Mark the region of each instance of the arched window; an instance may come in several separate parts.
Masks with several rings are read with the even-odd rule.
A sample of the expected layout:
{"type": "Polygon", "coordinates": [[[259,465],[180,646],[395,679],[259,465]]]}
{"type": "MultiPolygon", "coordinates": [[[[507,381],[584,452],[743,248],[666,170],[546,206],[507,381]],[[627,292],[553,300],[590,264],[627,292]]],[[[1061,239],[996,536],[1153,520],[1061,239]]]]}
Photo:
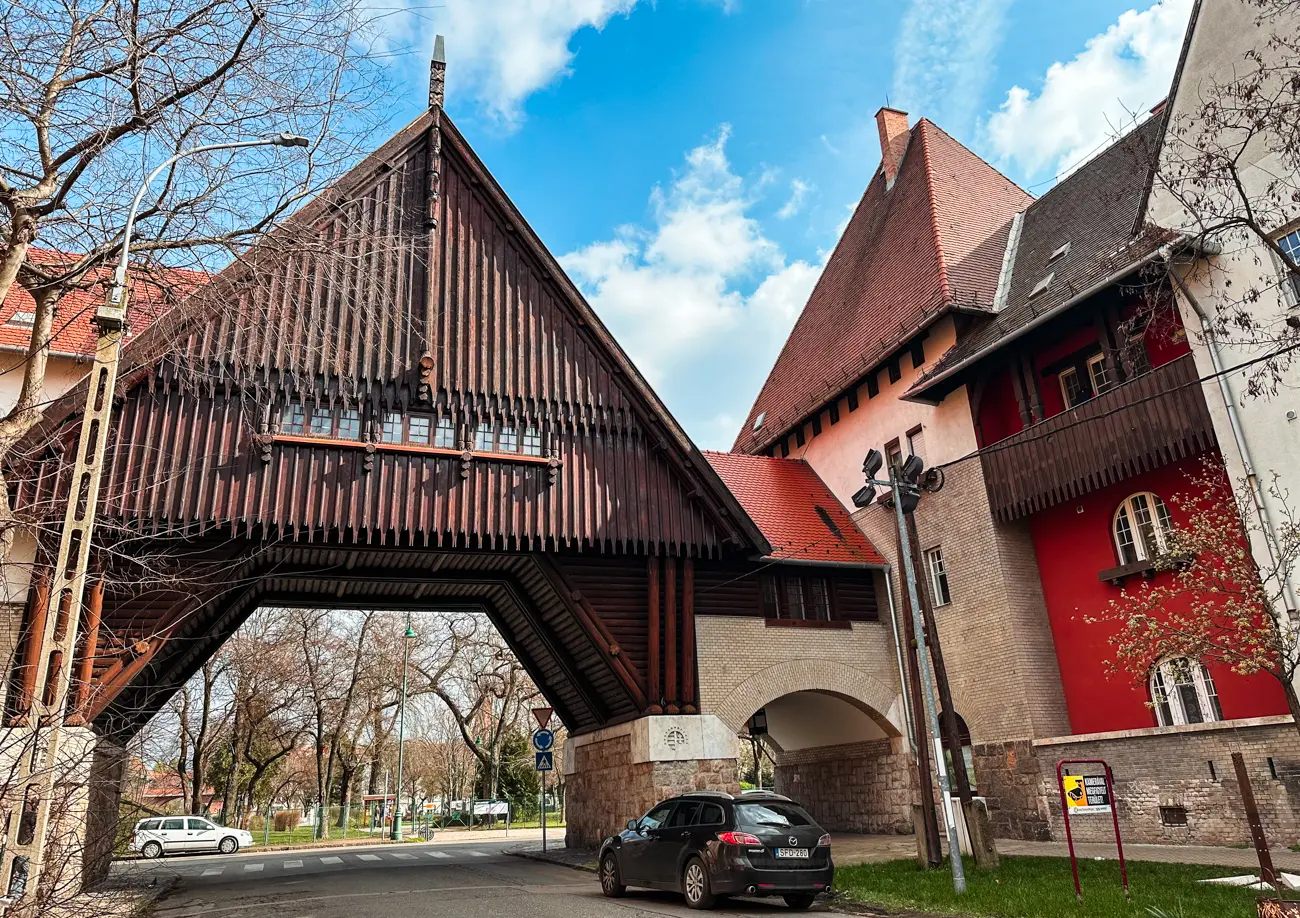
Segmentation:
{"type": "Polygon", "coordinates": [[[1164,502],[1152,492],[1140,492],[1125,499],[1116,510],[1113,522],[1113,533],[1121,565],[1144,561],[1151,561],[1168,550],[1168,536],[1170,528],[1170,517],[1164,502]]]}
{"type": "Polygon", "coordinates": [[[1211,722],[1223,719],[1214,683],[1208,671],[1203,664],[1185,657],[1165,659],[1152,669],[1150,680],[1150,691],[1160,726],[1165,726],[1211,722]]]}

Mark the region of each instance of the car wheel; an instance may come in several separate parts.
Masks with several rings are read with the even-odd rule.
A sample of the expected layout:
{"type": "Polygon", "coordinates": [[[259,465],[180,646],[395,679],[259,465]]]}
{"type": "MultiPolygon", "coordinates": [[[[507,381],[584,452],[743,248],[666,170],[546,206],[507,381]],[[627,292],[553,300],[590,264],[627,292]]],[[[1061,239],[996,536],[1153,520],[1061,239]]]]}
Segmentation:
{"type": "Polygon", "coordinates": [[[219,851],[224,854],[233,854],[238,851],[239,847],[238,840],[232,836],[228,836],[223,838],[219,844],[219,851]]]}
{"type": "Polygon", "coordinates": [[[685,867],[682,880],[682,888],[688,907],[695,909],[708,909],[713,906],[715,899],[710,890],[710,883],[707,870],[703,862],[698,858],[692,858],[685,867]]]}
{"type": "Polygon", "coordinates": [[[783,897],[788,907],[794,910],[806,910],[811,907],[815,899],[815,895],[811,894],[788,894],[783,897]]]}
{"type": "Polygon", "coordinates": [[[607,852],[601,860],[600,869],[600,879],[602,891],[605,896],[613,898],[621,897],[626,892],[626,886],[621,880],[621,874],[616,857],[613,852],[607,852]]]}
{"type": "Polygon", "coordinates": [[[161,844],[155,841],[150,841],[145,844],[142,849],[142,853],[143,857],[151,859],[157,858],[162,856],[163,850],[161,844]]]}

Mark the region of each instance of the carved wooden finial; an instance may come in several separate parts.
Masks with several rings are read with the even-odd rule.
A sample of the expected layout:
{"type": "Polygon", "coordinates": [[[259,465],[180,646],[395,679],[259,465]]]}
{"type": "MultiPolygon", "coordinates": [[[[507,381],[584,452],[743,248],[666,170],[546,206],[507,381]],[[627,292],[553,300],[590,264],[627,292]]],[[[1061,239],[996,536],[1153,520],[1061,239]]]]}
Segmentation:
{"type": "Polygon", "coordinates": [[[445,79],[446,63],[444,39],[443,35],[436,35],[430,70],[429,103],[430,108],[443,108],[445,95],[445,79]]]}

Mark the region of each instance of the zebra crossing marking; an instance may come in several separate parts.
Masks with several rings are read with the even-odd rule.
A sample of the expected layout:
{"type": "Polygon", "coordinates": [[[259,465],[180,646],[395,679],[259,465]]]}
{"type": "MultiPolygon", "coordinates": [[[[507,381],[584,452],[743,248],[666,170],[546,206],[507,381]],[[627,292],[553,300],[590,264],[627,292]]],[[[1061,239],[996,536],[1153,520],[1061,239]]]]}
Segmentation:
{"type": "Polygon", "coordinates": [[[366,861],[377,861],[381,859],[378,855],[366,854],[358,854],[357,856],[359,860],[366,861]]]}
{"type": "Polygon", "coordinates": [[[321,857],[319,861],[323,864],[337,865],[342,863],[342,859],[339,857],[321,857]]]}
{"type": "Polygon", "coordinates": [[[253,863],[244,865],[244,870],[247,872],[259,872],[263,870],[265,865],[262,863],[253,863]]]}
{"type": "Polygon", "coordinates": [[[224,871],[225,867],[212,867],[204,870],[201,875],[205,877],[210,876],[220,876],[224,871]]]}
{"type": "Polygon", "coordinates": [[[291,860],[283,862],[283,867],[287,869],[294,868],[300,868],[304,865],[302,860],[291,860]]]}

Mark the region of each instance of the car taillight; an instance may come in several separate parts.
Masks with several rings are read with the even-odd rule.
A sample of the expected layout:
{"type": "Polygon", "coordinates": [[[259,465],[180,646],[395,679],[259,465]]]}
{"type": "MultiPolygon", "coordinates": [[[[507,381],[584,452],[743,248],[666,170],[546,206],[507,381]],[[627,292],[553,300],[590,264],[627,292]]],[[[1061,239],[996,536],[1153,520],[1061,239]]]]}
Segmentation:
{"type": "Polygon", "coordinates": [[[755,836],[746,833],[729,831],[720,833],[716,837],[725,844],[758,846],[762,844],[760,840],[755,836]]]}
{"type": "Polygon", "coordinates": [[[819,839],[817,843],[817,847],[830,847],[831,843],[831,838],[830,834],[823,834],[819,839]]]}

